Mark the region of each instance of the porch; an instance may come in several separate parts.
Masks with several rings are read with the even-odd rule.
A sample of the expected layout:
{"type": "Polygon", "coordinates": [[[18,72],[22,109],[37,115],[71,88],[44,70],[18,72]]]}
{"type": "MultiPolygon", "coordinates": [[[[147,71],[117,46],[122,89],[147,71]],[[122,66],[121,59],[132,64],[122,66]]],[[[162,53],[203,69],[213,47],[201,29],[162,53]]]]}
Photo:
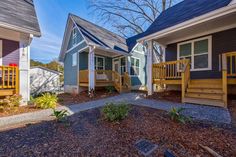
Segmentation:
{"type": "MultiPolygon", "coordinates": [[[[113,86],[117,91],[121,93],[123,92],[127,92],[131,90],[131,79],[128,73],[126,72],[122,75],[117,72],[118,71],[108,70],[95,70],[94,72],[94,76],[95,88],[98,87],[106,87],[113,86]]],[[[89,87],[89,70],[80,70],[79,73],[79,81],[78,83],[80,87],[89,87]]]]}
{"type": "Polygon", "coordinates": [[[191,79],[190,66],[190,60],[181,60],[165,62],[157,64],[153,64],[152,69],[152,81],[153,85],[159,86],[168,85],[179,85],[181,88],[182,101],[183,103],[187,102],[190,103],[207,105],[223,107],[227,107],[228,86],[236,85],[236,52],[230,52],[226,53],[223,53],[221,57],[221,78],[213,79],[214,78],[196,79],[191,79]]]}
{"type": "Polygon", "coordinates": [[[19,94],[19,71],[18,67],[10,66],[0,66],[0,97],[8,96],[16,94],[19,94]]]}

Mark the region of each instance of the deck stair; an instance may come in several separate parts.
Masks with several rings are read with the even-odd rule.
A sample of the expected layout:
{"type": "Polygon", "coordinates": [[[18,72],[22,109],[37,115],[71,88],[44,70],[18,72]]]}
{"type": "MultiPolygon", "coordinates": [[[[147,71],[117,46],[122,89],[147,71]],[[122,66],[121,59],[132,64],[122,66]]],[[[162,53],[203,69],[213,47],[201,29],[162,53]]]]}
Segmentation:
{"type": "Polygon", "coordinates": [[[189,103],[200,104],[216,106],[220,106],[220,107],[224,106],[223,98],[223,94],[222,81],[221,79],[206,79],[202,80],[190,80],[190,81],[187,88],[184,99],[184,102],[189,103]]]}

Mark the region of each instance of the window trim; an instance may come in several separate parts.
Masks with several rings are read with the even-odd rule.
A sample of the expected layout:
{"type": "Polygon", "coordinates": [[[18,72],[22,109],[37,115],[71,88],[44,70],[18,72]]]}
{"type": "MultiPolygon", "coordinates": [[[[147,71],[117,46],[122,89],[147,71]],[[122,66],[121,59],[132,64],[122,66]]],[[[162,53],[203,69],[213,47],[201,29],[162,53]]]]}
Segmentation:
{"type": "Polygon", "coordinates": [[[199,38],[191,40],[190,40],[183,42],[177,44],[177,60],[180,60],[181,56],[180,58],[180,46],[186,44],[191,43],[191,55],[188,57],[191,57],[191,62],[192,60],[191,66],[192,64],[190,71],[203,71],[212,70],[212,36],[208,36],[200,38],[199,38]],[[206,53],[198,54],[194,54],[194,42],[201,41],[201,40],[205,40],[207,39],[208,41],[208,52],[206,53]],[[206,68],[194,68],[194,57],[196,56],[205,55],[203,54],[208,54],[208,67],[206,68]]]}
{"type": "Polygon", "coordinates": [[[77,53],[78,52],[72,54],[72,67],[76,66],[77,64],[77,53]]]}
{"type": "MultiPolygon", "coordinates": [[[[139,65],[138,70],[139,68],[139,74],[137,75],[133,74],[135,75],[131,75],[131,69],[130,70],[130,76],[133,77],[139,77],[140,75],[140,58],[132,56],[130,58],[130,68],[133,68],[132,67],[132,61],[131,63],[132,58],[137,59],[135,60],[139,60],[139,65]]],[[[135,67],[137,67],[136,64],[135,67]]]]}
{"type": "Polygon", "coordinates": [[[97,63],[95,65],[95,70],[99,70],[100,69],[96,69],[96,67],[99,67],[96,65],[98,63],[97,59],[100,58],[104,59],[103,60],[103,70],[105,70],[105,57],[101,56],[99,56],[95,55],[95,63],[97,63]]]}
{"type": "Polygon", "coordinates": [[[74,42],[77,37],[77,32],[75,30],[78,28],[74,27],[73,26],[72,33],[72,47],[73,47],[78,43],[74,42]]]}

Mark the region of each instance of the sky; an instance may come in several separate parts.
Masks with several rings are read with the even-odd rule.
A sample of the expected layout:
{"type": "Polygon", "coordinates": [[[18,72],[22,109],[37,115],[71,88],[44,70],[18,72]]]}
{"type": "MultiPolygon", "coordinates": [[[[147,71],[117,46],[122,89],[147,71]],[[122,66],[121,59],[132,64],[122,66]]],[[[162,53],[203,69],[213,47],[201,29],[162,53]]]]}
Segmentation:
{"type": "Polygon", "coordinates": [[[34,0],[35,6],[36,11],[41,31],[42,35],[40,38],[34,38],[31,45],[31,59],[32,59],[46,63],[58,58],[60,51],[61,45],[63,38],[65,27],[69,12],[77,15],[90,21],[94,22],[93,15],[88,11],[88,7],[89,5],[88,0],[34,0]]]}

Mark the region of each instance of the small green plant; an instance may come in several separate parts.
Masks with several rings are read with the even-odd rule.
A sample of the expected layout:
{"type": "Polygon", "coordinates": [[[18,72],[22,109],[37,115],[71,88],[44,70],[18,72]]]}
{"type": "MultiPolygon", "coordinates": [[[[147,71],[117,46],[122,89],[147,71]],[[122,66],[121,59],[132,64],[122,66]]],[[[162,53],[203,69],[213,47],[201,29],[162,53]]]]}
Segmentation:
{"type": "Polygon", "coordinates": [[[4,112],[4,110],[7,110],[18,109],[18,108],[20,105],[20,103],[22,99],[21,95],[20,95],[14,94],[16,95],[8,96],[5,98],[0,100],[0,112],[4,112]]]}
{"type": "Polygon", "coordinates": [[[64,122],[68,114],[68,111],[66,110],[56,111],[58,110],[53,109],[53,113],[52,116],[55,116],[58,122],[64,122]]]}
{"type": "Polygon", "coordinates": [[[130,110],[130,108],[127,104],[123,103],[117,104],[111,103],[107,103],[105,107],[102,110],[102,112],[106,120],[113,122],[116,121],[120,121],[124,119],[126,117],[127,117],[130,110]]]}
{"type": "Polygon", "coordinates": [[[169,114],[171,118],[171,120],[179,122],[184,124],[192,119],[190,119],[190,118],[185,116],[182,114],[180,113],[186,109],[182,108],[172,108],[169,112],[169,114]]]}
{"type": "Polygon", "coordinates": [[[105,90],[109,93],[113,93],[115,90],[116,89],[112,86],[109,86],[105,87],[105,90]]]}
{"type": "Polygon", "coordinates": [[[55,108],[57,104],[58,99],[56,95],[48,93],[44,93],[46,94],[42,94],[42,96],[35,98],[34,102],[36,106],[36,107],[44,109],[53,108],[55,108]]]}

